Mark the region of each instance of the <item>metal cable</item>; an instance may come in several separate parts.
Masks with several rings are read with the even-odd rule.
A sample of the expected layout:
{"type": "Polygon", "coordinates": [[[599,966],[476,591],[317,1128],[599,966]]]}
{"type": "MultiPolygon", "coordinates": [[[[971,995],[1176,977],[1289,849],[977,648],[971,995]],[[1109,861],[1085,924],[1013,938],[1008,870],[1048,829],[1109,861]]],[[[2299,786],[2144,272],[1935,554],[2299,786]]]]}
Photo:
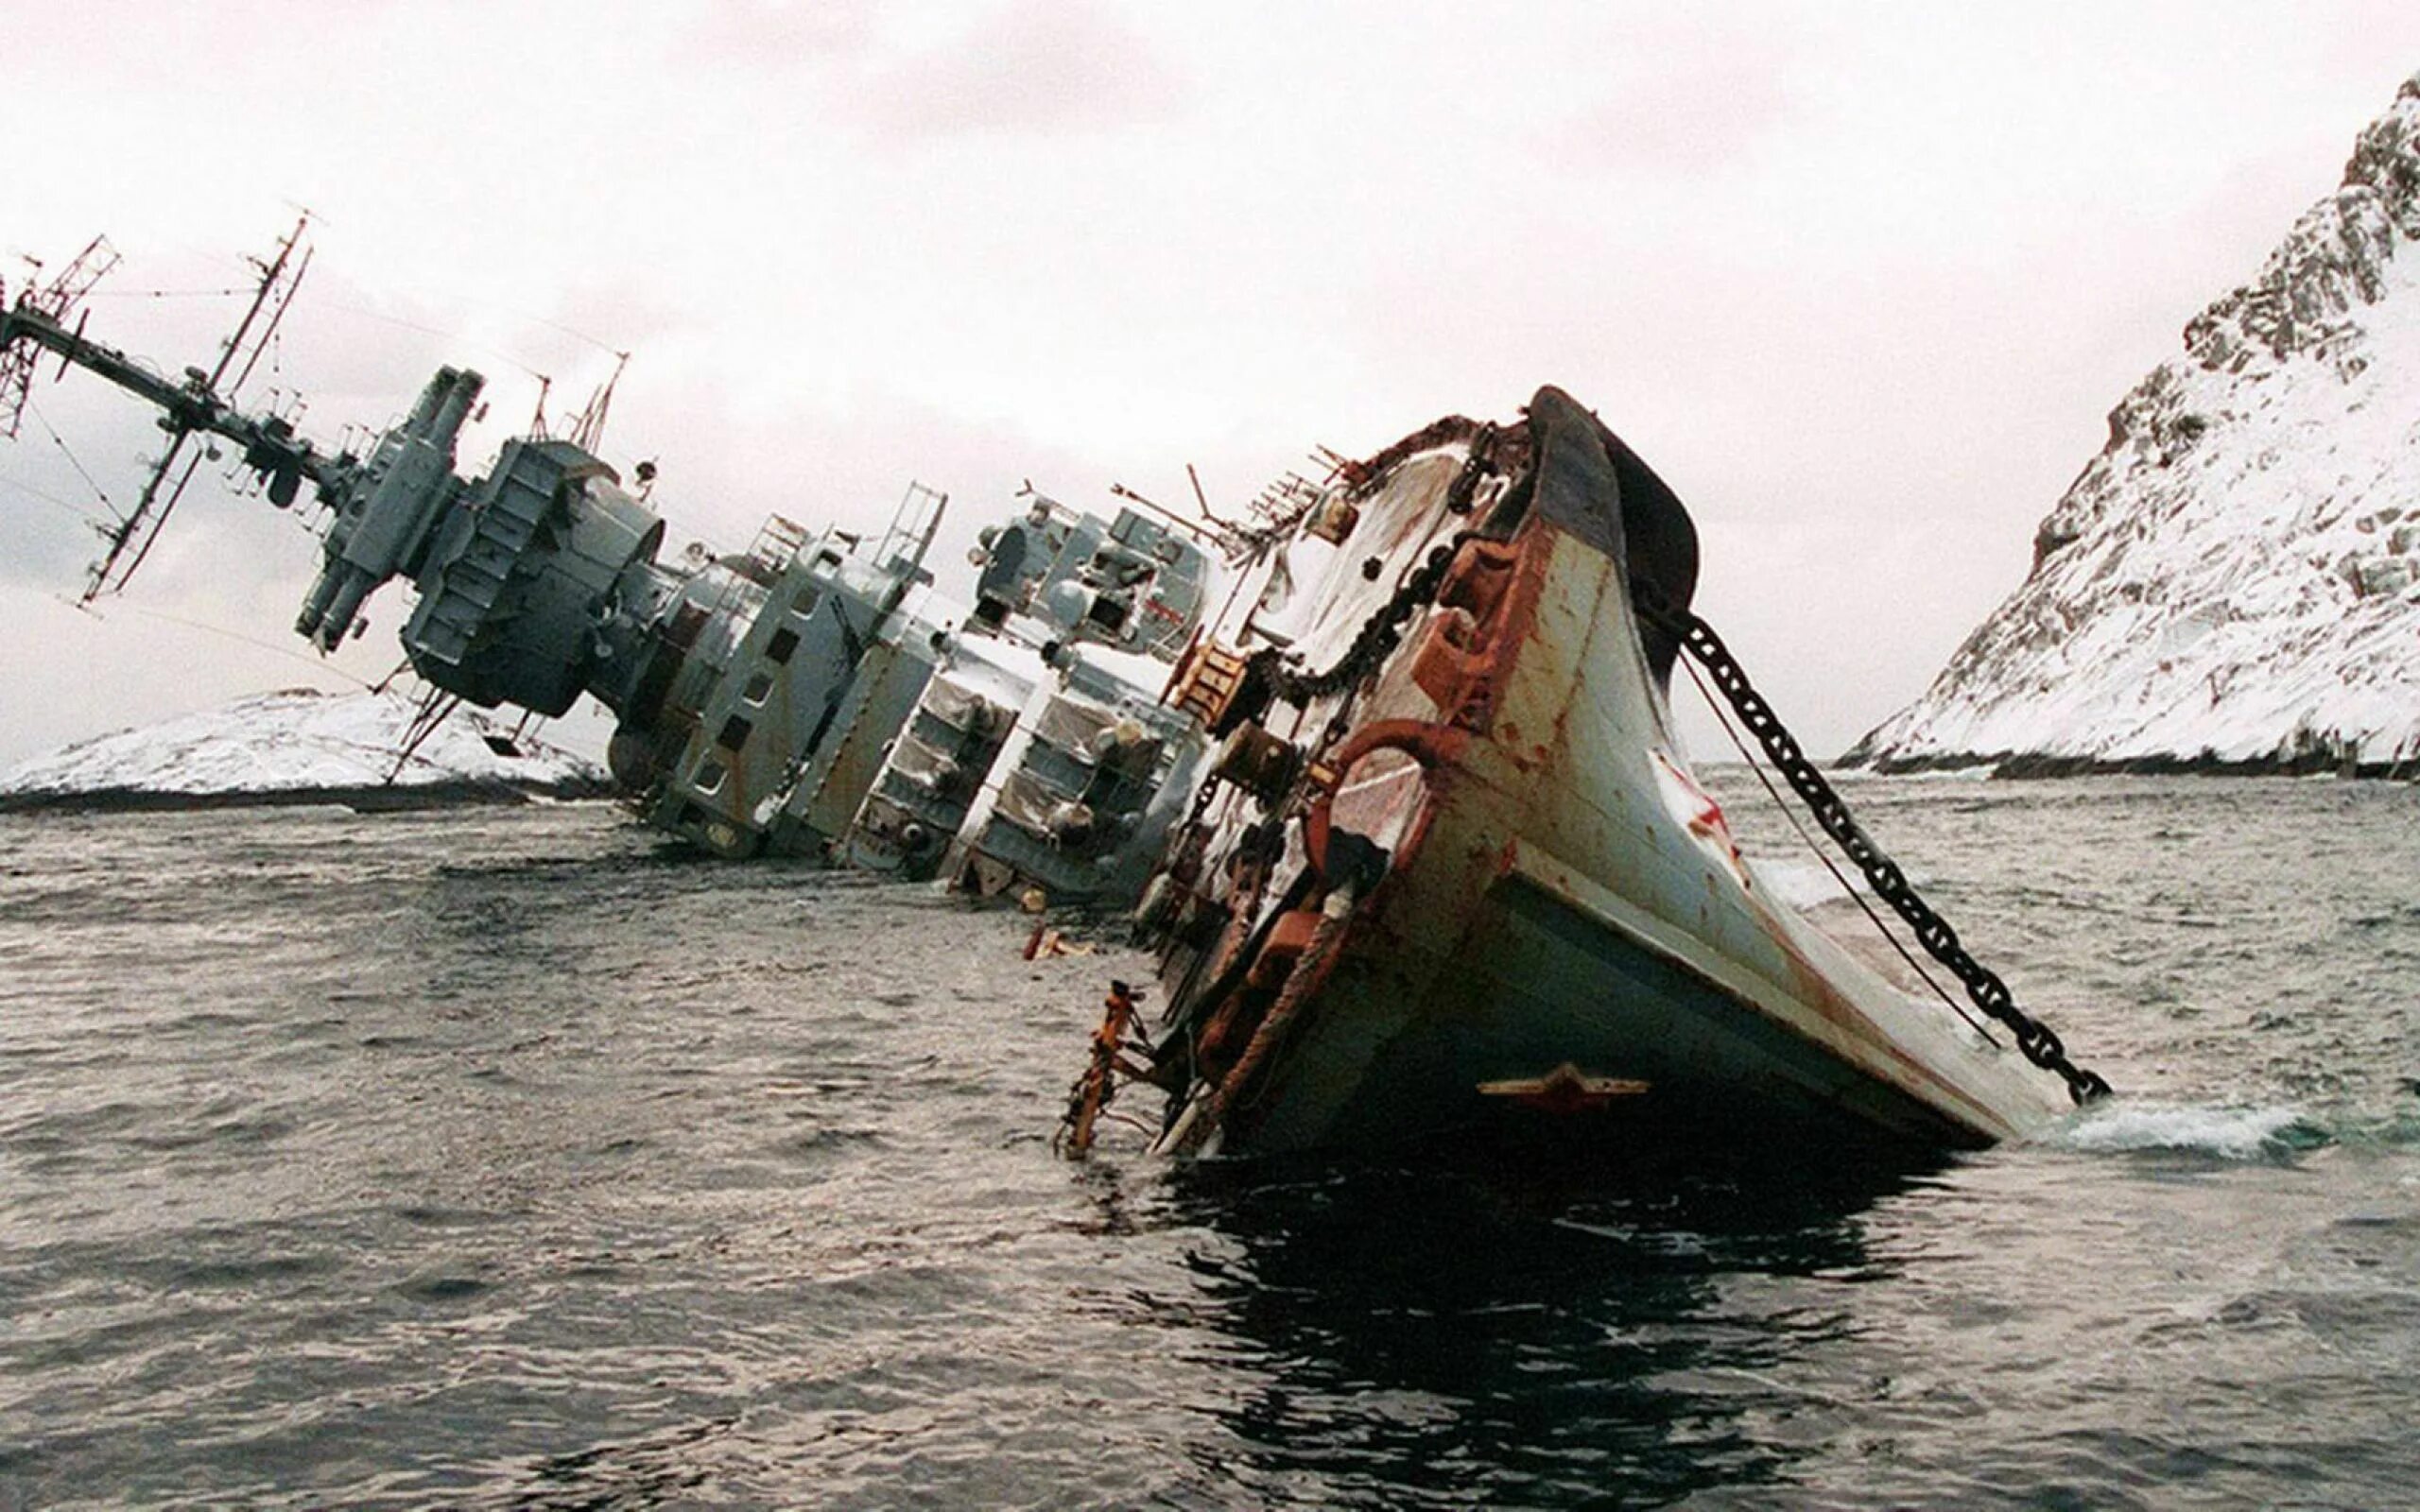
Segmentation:
{"type": "Polygon", "coordinates": [[[1941,986],[1851,884],[1837,863],[1817,844],[1796,814],[1789,809],[1763,765],[1743,740],[1721,703],[1716,699],[1694,663],[1682,662],[1724,732],[1797,835],[1884,939],[1923,984],[1988,1041],[1998,1045],[1987,1027],[1941,986]]]}

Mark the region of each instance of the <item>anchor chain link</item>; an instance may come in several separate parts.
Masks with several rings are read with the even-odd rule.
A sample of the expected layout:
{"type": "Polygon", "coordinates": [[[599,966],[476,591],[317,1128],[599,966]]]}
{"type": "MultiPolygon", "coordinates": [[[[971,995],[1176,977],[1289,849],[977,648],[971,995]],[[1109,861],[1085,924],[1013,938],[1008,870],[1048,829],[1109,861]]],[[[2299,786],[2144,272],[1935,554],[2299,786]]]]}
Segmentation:
{"type": "Polygon", "coordinates": [[[1470,533],[1464,532],[1432,548],[1422,564],[1404,579],[1388,601],[1363,623],[1347,651],[1325,672],[1303,674],[1283,665],[1274,648],[1255,652],[1253,658],[1276,697],[1299,707],[1356,685],[1383,663],[1400,644],[1404,627],[1415,610],[1433,600],[1457,552],[1470,533]]]}
{"type": "Polygon", "coordinates": [[[2111,1094],[2109,1084],[2097,1074],[2073,1063],[2056,1031],[2018,1008],[2005,981],[1966,953],[1953,928],[1915,892],[1900,868],[1863,831],[1838,794],[1781,722],[1716,632],[1696,614],[1670,610],[1640,600],[1640,614],[1668,634],[1703,667],[1820,825],[1861,872],[1876,895],[1908,922],[1925,950],[1958,978],[1976,1005],[2013,1033],[2021,1051],[2031,1063],[2060,1076],[2079,1106],[2111,1094]]]}
{"type": "MultiPolygon", "coordinates": [[[[1422,561],[1358,629],[1352,644],[1334,665],[1320,673],[1300,673],[1283,664],[1278,647],[1264,648],[1248,659],[1246,683],[1261,690],[1263,697],[1272,696],[1299,707],[1359,685],[1400,646],[1405,626],[1417,610],[1433,602],[1461,547],[1479,532],[1466,529],[1432,547],[1422,561]]],[[[1446,491],[1446,512],[1457,517],[1470,513],[1478,484],[1497,471],[1489,455],[1496,427],[1481,425],[1460,470],[1446,491]]],[[[1224,718],[1212,732],[1221,734],[1232,725],[1224,718]]]]}

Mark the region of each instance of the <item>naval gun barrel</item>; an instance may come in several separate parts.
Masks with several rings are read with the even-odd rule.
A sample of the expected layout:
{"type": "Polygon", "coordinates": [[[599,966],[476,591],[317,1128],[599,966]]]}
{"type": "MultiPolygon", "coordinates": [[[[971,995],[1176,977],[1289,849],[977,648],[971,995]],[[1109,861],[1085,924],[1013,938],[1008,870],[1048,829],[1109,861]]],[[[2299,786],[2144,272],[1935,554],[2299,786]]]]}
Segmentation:
{"type": "Polygon", "coordinates": [[[381,584],[406,571],[422,549],[443,507],[459,490],[453,472],[457,438],[485,384],[480,373],[447,367],[429,381],[407,419],[382,438],[366,472],[371,486],[337,501],[337,515],[325,535],[323,570],[307,595],[295,629],[322,650],[332,650],[352,627],[364,600],[381,584]]]}

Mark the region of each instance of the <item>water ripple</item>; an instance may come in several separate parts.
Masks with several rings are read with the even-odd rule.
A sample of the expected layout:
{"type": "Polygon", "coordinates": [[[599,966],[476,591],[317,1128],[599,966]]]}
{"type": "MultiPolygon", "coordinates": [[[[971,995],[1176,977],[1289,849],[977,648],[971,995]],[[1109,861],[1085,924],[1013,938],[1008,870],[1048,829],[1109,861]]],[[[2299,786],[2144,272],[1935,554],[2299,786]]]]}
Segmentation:
{"type": "MultiPolygon", "coordinates": [[[[1912,1166],[1817,1148],[1728,1165],[1627,1158],[1167,1168],[1122,1147],[1071,1169],[1044,1143],[1106,976],[1145,971],[1123,955],[1023,962],[1021,920],[849,876],[695,864],[591,807],[364,819],[329,810],[0,820],[0,1506],[1327,1506],[2394,1505],[2420,1472],[2408,1418],[2420,1390],[2420,1088],[2410,965],[2420,958],[2420,836],[2410,791],[2322,782],[1893,783],[1850,779],[1851,798],[1983,955],[2128,1095],[2032,1145],[1912,1166]]],[[[1782,847],[1741,796],[1729,805],[1751,847],[1782,847]]]]}

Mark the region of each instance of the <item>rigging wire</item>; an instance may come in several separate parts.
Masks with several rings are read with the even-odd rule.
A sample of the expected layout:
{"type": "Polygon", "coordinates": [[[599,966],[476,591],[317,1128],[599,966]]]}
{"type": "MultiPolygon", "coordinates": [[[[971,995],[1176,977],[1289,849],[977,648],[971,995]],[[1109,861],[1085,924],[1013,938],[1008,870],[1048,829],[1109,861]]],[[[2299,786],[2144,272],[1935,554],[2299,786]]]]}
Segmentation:
{"type": "Polygon", "coordinates": [[[483,352],[510,365],[531,377],[543,379],[548,376],[503,350],[488,343],[463,340],[459,331],[441,328],[355,304],[351,304],[337,301],[321,301],[319,307],[356,316],[439,338],[483,352]]]}
{"type": "Polygon", "coordinates": [[[237,297],[251,295],[252,288],[230,288],[209,289],[97,289],[87,291],[83,297],[87,299],[128,298],[165,299],[237,297]]]}
{"type": "Polygon", "coordinates": [[[58,507],[87,525],[101,527],[113,522],[91,511],[88,507],[15,478],[0,476],[0,489],[28,496],[58,507]]]}
{"type": "Polygon", "coordinates": [[[92,489],[115,524],[123,521],[114,503],[93,475],[77,457],[58,430],[49,422],[40,407],[28,395],[27,407],[75,470],[92,489]]]}
{"type": "MultiPolygon", "coordinates": [[[[545,379],[549,376],[505,349],[486,341],[466,341],[459,328],[440,328],[363,305],[337,301],[322,301],[318,306],[438,337],[485,353],[513,367],[533,378],[545,379]]],[[[468,304],[482,305],[518,320],[550,329],[607,353],[627,359],[630,353],[579,330],[541,316],[490,301],[457,296],[468,304]]]]}
{"type": "Polygon", "coordinates": [[[1725,733],[1789,824],[1883,938],[1935,995],[1994,1046],[2000,1045],[1998,1039],[1932,976],[1902,942],[1815,839],[1785,800],[1762,765],[1735,728],[1728,713],[1716,699],[1694,662],[1685,657],[1677,659],[1725,733]]]}
{"type": "Polygon", "coordinates": [[[263,640],[216,625],[176,615],[121,599],[112,608],[133,612],[145,617],[216,635],[285,657],[336,675],[363,688],[376,691],[372,683],[325,659],[307,655],[289,646],[263,640]]]}

